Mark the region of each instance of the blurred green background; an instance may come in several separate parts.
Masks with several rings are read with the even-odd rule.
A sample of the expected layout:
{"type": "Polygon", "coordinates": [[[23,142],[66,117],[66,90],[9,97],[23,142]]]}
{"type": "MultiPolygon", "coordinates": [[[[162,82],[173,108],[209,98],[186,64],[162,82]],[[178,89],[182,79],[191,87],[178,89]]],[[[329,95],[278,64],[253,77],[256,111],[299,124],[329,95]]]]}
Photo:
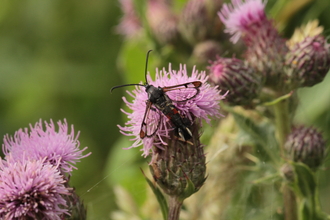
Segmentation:
{"type": "MultiPolygon", "coordinates": [[[[124,116],[120,111],[124,90],[118,90],[111,95],[109,91],[112,86],[130,82],[135,84],[143,79],[144,64],[146,51],[153,48],[145,48],[134,45],[125,46],[126,50],[121,53],[121,49],[124,44],[123,38],[115,33],[115,26],[119,21],[121,13],[119,3],[114,0],[66,1],[62,0],[54,1],[28,0],[20,1],[3,0],[0,4],[0,129],[0,136],[7,134],[13,135],[16,130],[34,124],[40,119],[57,121],[66,118],[69,124],[74,124],[75,132],[80,131],[80,139],[81,147],[87,146],[92,155],[78,163],[78,170],[73,173],[71,183],[84,201],[88,211],[88,219],[110,219],[110,212],[115,209],[114,195],[111,186],[119,182],[127,187],[136,199],[143,200],[145,183],[138,164],[146,164],[145,160],[138,156],[142,153],[137,149],[125,151],[121,148],[131,146],[127,137],[122,138],[116,125],[122,123],[124,116]],[[119,53],[126,55],[132,64],[125,67],[131,75],[122,76],[117,64],[119,53]]],[[[296,121],[309,124],[315,124],[324,130],[325,136],[329,138],[330,124],[330,76],[328,75],[324,82],[312,88],[304,89],[298,93],[303,97],[296,121]]],[[[329,4],[327,0],[310,1],[285,21],[284,33],[288,38],[295,28],[310,19],[318,18],[325,29],[325,33],[329,35],[330,24],[329,4]]],[[[329,183],[329,170],[321,174],[322,193],[330,192],[329,183]]],[[[330,200],[322,197],[325,211],[330,212],[330,200]]],[[[274,17],[281,15],[274,6],[273,11],[274,17]]],[[[275,1],[269,1],[273,6],[275,1]]]]}

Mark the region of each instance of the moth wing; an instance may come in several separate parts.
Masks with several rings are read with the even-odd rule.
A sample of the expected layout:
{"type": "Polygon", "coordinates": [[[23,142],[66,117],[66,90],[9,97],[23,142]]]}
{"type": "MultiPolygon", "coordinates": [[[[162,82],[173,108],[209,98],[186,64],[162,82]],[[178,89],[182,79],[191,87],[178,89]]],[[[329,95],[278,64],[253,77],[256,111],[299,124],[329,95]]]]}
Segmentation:
{"type": "Polygon", "coordinates": [[[155,135],[159,128],[161,121],[161,112],[157,109],[152,107],[152,103],[149,101],[147,101],[146,109],[141,126],[140,134],[140,138],[142,139],[145,137],[151,137],[155,135]]]}
{"type": "Polygon", "coordinates": [[[198,81],[193,81],[195,82],[191,82],[177,85],[167,87],[163,87],[163,91],[166,92],[166,93],[172,101],[177,102],[183,102],[187,101],[196,97],[200,91],[199,88],[202,84],[202,82],[198,81]]]}

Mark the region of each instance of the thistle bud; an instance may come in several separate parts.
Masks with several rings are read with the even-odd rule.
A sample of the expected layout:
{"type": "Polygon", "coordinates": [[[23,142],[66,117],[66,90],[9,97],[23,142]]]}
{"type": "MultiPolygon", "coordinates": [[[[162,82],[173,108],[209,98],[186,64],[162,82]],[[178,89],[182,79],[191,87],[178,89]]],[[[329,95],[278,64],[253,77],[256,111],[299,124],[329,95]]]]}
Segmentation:
{"type": "Polygon", "coordinates": [[[164,147],[164,149],[155,148],[153,154],[153,160],[150,165],[150,169],[154,179],[166,194],[180,198],[183,200],[199,190],[202,186],[206,178],[205,177],[206,170],[205,157],[203,147],[200,143],[199,138],[200,135],[198,131],[200,123],[195,122],[191,127],[192,134],[193,138],[188,141],[179,140],[172,131],[171,137],[164,140],[168,145],[164,147]],[[194,186],[191,188],[190,182],[194,186]]]}
{"type": "Polygon", "coordinates": [[[312,37],[320,35],[323,33],[324,29],[322,26],[319,26],[319,21],[317,20],[312,20],[298,28],[296,28],[292,36],[286,43],[290,50],[296,44],[303,41],[307,36],[312,37]]]}
{"type": "Polygon", "coordinates": [[[312,169],[316,169],[322,162],[324,157],[325,151],[325,142],[323,138],[321,133],[314,128],[310,127],[299,126],[301,127],[294,128],[291,134],[287,138],[287,140],[285,144],[285,148],[290,159],[296,162],[301,162],[307,165],[312,169]]]}
{"type": "Polygon", "coordinates": [[[288,67],[287,72],[289,82],[293,88],[308,86],[309,87],[321,82],[329,70],[330,66],[330,47],[323,36],[318,35],[316,36],[309,36],[305,37],[302,41],[295,44],[292,47],[285,57],[285,63],[288,67]]]}
{"type": "Polygon", "coordinates": [[[289,182],[293,182],[295,177],[294,169],[293,168],[290,164],[286,163],[280,168],[280,172],[283,178],[289,182]]]}
{"type": "Polygon", "coordinates": [[[221,90],[229,91],[225,101],[232,105],[246,105],[250,103],[253,99],[257,97],[260,91],[262,85],[261,76],[257,74],[254,70],[241,60],[236,58],[223,58],[219,57],[216,61],[212,62],[208,68],[210,72],[209,79],[214,84],[218,85],[221,90]]]}
{"type": "Polygon", "coordinates": [[[222,26],[221,22],[216,18],[216,14],[222,5],[222,1],[208,0],[189,0],[182,11],[179,23],[179,30],[181,34],[189,43],[193,45],[197,43],[211,38],[218,39],[221,34],[221,30],[222,26]]]}
{"type": "Polygon", "coordinates": [[[196,60],[197,62],[202,63],[206,63],[210,60],[212,60],[216,59],[217,55],[221,53],[221,45],[217,42],[212,40],[208,40],[199,43],[195,45],[193,52],[193,56],[196,60]]]}
{"type": "Polygon", "coordinates": [[[82,200],[80,198],[76,193],[75,190],[72,190],[72,193],[69,195],[64,196],[64,198],[66,201],[69,208],[69,210],[70,216],[66,216],[66,219],[70,220],[74,220],[77,219],[82,220],[87,219],[87,211],[82,200]]]}

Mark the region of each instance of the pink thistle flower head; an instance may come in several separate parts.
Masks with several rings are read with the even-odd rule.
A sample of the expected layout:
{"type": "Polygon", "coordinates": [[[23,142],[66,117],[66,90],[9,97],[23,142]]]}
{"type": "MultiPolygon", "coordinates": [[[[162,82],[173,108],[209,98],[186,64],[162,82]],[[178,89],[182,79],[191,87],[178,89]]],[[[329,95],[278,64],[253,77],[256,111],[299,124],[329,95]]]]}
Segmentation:
{"type": "Polygon", "coordinates": [[[262,26],[263,21],[267,20],[267,18],[264,10],[266,5],[267,1],[259,0],[247,0],[243,2],[242,0],[232,0],[232,4],[224,4],[222,8],[218,13],[218,15],[223,23],[224,23],[226,27],[225,32],[232,35],[231,40],[234,44],[238,41],[241,36],[250,31],[252,25],[257,24],[261,24],[262,26]]]}
{"type": "Polygon", "coordinates": [[[0,219],[53,219],[58,220],[62,219],[63,215],[68,214],[66,202],[62,197],[64,195],[70,195],[69,188],[66,188],[64,184],[66,182],[57,167],[50,164],[45,164],[45,160],[28,160],[16,161],[9,155],[7,155],[7,161],[0,159],[0,219]]]}
{"type": "MultiPolygon", "coordinates": [[[[188,76],[186,66],[181,64],[179,70],[173,70],[170,63],[168,71],[164,68],[161,70],[156,69],[156,79],[153,81],[148,73],[147,77],[149,84],[158,87],[167,87],[197,81],[199,81],[203,84],[199,87],[199,91],[197,94],[195,89],[177,89],[167,93],[175,106],[183,117],[188,119],[193,122],[195,118],[205,119],[209,124],[210,120],[210,117],[220,117],[219,108],[219,101],[223,99],[224,97],[217,88],[210,86],[207,82],[208,77],[206,76],[205,71],[199,72],[194,67],[191,76],[188,76]],[[192,97],[194,97],[185,101],[175,101],[180,97],[192,97]]],[[[169,133],[175,129],[171,123],[170,119],[166,117],[163,113],[155,109],[151,109],[145,121],[149,128],[155,130],[155,133],[149,137],[140,138],[141,123],[142,124],[146,109],[146,102],[148,99],[148,95],[146,92],[144,87],[137,87],[131,92],[126,92],[135,99],[130,103],[124,96],[123,99],[126,104],[132,111],[131,114],[122,110],[128,117],[129,121],[125,123],[125,126],[118,125],[122,134],[129,136],[133,136],[132,141],[134,141],[133,145],[129,148],[137,147],[143,144],[143,156],[148,156],[151,151],[153,146],[154,146],[162,150],[164,145],[168,144],[162,140],[170,137],[169,133]]]]}
{"type": "Polygon", "coordinates": [[[45,122],[46,129],[44,131],[42,124],[41,120],[34,125],[30,125],[30,133],[27,128],[18,130],[13,137],[6,135],[4,138],[4,144],[2,145],[3,151],[6,156],[10,154],[15,161],[21,161],[28,157],[31,160],[37,160],[46,158],[45,162],[55,165],[59,163],[59,168],[64,172],[70,174],[73,169],[77,169],[73,164],[80,161],[80,159],[89,156],[91,153],[84,155],[81,154],[88,148],[79,149],[80,144],[78,140],[79,132],[75,137],[73,126],[71,128],[71,132],[69,133],[68,125],[65,119],[63,124],[60,120],[58,123],[59,128],[56,132],[55,125],[51,119],[50,123],[45,122]]]}

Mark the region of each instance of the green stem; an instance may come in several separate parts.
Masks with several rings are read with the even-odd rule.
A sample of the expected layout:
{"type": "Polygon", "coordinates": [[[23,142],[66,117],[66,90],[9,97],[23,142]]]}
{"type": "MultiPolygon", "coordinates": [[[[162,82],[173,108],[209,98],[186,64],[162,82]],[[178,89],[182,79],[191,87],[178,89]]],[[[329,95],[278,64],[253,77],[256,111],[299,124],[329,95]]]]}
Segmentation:
{"type": "Polygon", "coordinates": [[[284,185],[283,190],[284,209],[284,216],[285,220],[296,220],[298,219],[297,212],[297,208],[296,197],[293,191],[286,185],[284,185]]]}
{"type": "MultiPolygon", "coordinates": [[[[285,99],[280,101],[274,105],[275,119],[276,128],[276,132],[280,148],[280,151],[282,158],[285,158],[285,152],[284,145],[287,137],[291,130],[291,120],[288,106],[290,99],[285,99]]],[[[283,189],[284,210],[285,220],[296,220],[298,219],[297,214],[297,208],[296,197],[294,193],[289,187],[290,186],[285,185],[283,189]]]]}
{"type": "Polygon", "coordinates": [[[280,152],[283,159],[285,156],[284,145],[285,141],[291,130],[291,119],[289,113],[288,105],[289,99],[284,99],[274,105],[275,118],[276,130],[278,140],[280,148],[280,152]]]}
{"type": "Polygon", "coordinates": [[[170,196],[169,199],[169,207],[168,220],[179,220],[180,213],[182,204],[183,204],[183,201],[178,198],[179,197],[174,196],[170,196]]]}
{"type": "MultiPolygon", "coordinates": [[[[319,187],[316,187],[315,190],[315,192],[313,196],[315,212],[318,219],[330,219],[330,216],[322,212],[320,204],[319,187]]],[[[315,177],[316,185],[318,185],[318,181],[316,175],[315,177]]]]}

